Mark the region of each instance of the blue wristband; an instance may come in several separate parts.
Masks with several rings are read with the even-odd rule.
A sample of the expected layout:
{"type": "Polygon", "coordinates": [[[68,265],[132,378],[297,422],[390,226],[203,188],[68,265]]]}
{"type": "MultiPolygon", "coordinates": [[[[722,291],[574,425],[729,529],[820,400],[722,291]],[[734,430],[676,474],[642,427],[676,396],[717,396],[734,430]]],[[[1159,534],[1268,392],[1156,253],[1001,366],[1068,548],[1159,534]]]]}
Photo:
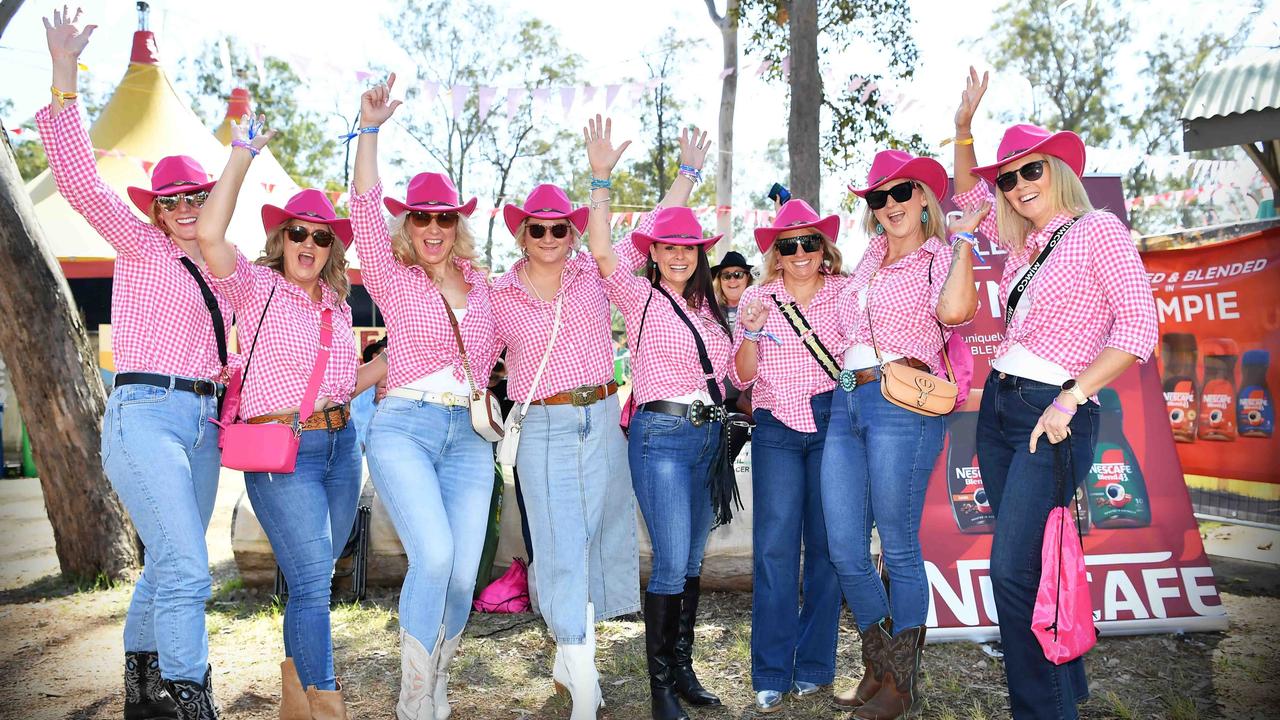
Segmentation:
{"type": "Polygon", "coordinates": [[[700,169],[694,167],[690,165],[681,164],[679,168],[679,174],[688,177],[696,183],[700,183],[703,180],[700,169]]]}
{"type": "Polygon", "coordinates": [[[753,341],[758,341],[762,336],[772,340],[777,344],[781,344],[781,340],[771,333],[763,330],[759,331],[752,331],[744,329],[743,331],[743,335],[745,339],[753,341]]]}
{"type": "Polygon", "coordinates": [[[610,178],[600,179],[592,177],[591,182],[591,189],[611,189],[611,182],[610,178]]]}
{"type": "Polygon", "coordinates": [[[985,260],[976,247],[977,242],[976,235],[970,232],[958,232],[951,236],[953,246],[957,239],[961,239],[969,243],[970,247],[977,262],[984,264],[985,260]]]}
{"type": "Polygon", "coordinates": [[[342,135],[339,139],[347,143],[360,135],[367,134],[375,134],[379,132],[380,128],[377,126],[371,126],[367,127],[364,127],[352,132],[342,135]]]}
{"type": "Polygon", "coordinates": [[[250,143],[244,140],[235,140],[230,144],[234,147],[238,147],[243,148],[249,151],[251,155],[251,158],[256,158],[260,151],[250,143]]]}

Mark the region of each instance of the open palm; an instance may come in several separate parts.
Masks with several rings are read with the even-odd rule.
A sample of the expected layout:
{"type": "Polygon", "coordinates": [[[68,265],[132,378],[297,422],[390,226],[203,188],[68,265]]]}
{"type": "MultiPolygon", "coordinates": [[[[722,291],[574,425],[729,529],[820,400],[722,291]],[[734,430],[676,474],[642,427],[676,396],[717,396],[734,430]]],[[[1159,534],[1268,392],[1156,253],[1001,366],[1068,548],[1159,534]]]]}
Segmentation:
{"type": "Polygon", "coordinates": [[[90,37],[97,26],[89,25],[82,27],[77,25],[83,10],[77,7],[73,16],[64,4],[62,11],[54,10],[52,20],[43,17],[50,54],[53,59],[76,60],[87,45],[90,37]]]}
{"type": "Polygon", "coordinates": [[[601,178],[607,178],[631,142],[625,141],[615,149],[612,140],[612,123],[611,118],[605,119],[598,113],[594,119],[589,119],[588,125],[584,130],[584,136],[590,166],[594,177],[601,178]]]}
{"type": "Polygon", "coordinates": [[[975,68],[971,66],[969,70],[969,76],[966,80],[966,86],[961,96],[961,100],[955,115],[955,126],[962,128],[969,128],[973,117],[988,86],[988,73],[984,72],[980,80],[975,68]]]}

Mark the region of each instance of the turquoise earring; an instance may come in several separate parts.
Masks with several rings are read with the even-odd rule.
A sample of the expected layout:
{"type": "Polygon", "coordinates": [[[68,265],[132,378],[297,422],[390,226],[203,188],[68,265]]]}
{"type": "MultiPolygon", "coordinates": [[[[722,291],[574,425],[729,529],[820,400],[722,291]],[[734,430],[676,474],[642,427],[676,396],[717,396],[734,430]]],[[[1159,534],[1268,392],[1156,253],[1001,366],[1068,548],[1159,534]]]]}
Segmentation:
{"type": "Polygon", "coordinates": [[[880,235],[884,234],[884,229],[881,223],[877,223],[875,227],[876,231],[877,234],[880,235]]]}
{"type": "Polygon", "coordinates": [[[922,211],[921,216],[921,221],[922,225],[927,224],[929,219],[929,215],[927,209],[922,211]]]}

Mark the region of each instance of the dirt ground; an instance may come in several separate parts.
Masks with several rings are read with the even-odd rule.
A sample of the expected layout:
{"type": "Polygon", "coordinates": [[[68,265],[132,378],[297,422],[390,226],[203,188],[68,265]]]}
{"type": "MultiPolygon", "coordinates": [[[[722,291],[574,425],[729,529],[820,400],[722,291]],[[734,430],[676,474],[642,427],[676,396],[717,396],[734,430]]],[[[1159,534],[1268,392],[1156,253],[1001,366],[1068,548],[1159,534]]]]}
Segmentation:
{"type": "MultiPolygon", "coordinates": [[[[83,590],[58,579],[52,539],[36,480],[0,481],[0,522],[6,541],[0,551],[0,718],[119,718],[123,701],[121,628],[131,586],[83,590]]],[[[1214,568],[1231,624],[1228,632],[1103,639],[1087,659],[1093,695],[1082,708],[1083,718],[1276,718],[1280,689],[1273,676],[1280,668],[1280,570],[1273,566],[1214,558],[1214,568]]],[[[209,538],[215,590],[208,617],[214,685],[227,719],[276,718],[278,700],[281,614],[265,593],[241,585],[230,550],[230,516],[243,484],[224,480],[209,538]]],[[[530,615],[473,615],[454,667],[451,694],[456,719],[568,718],[569,703],[555,695],[548,675],[554,649],[539,618],[530,615]]],[[[338,671],[343,680],[352,718],[392,718],[399,672],[394,591],[374,590],[365,604],[337,606],[333,618],[338,671]]],[[[975,644],[955,643],[926,647],[922,717],[961,720],[1008,717],[1001,663],[975,644]]],[[[696,666],[706,685],[724,698],[725,710],[692,712],[694,718],[751,718],[749,676],[750,596],[716,592],[703,600],[696,666]]],[[[642,623],[638,618],[601,624],[598,661],[607,705],[600,717],[618,720],[648,718],[642,623]]],[[[840,642],[837,688],[844,689],[860,674],[850,615],[844,614],[840,642]]],[[[835,710],[824,698],[789,701],[780,718],[851,717],[835,710]]]]}

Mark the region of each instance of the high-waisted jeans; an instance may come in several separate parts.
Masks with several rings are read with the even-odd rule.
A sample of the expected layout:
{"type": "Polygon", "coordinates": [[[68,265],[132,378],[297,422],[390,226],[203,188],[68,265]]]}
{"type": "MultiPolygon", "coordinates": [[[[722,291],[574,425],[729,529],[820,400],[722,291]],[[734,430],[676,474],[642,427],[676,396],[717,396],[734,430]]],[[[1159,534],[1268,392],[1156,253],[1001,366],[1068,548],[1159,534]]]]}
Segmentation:
{"type": "Polygon", "coordinates": [[[1082,657],[1058,666],[1046,659],[1030,627],[1041,575],[1041,553],[1045,523],[1052,506],[1066,504],[1092,467],[1098,428],[1098,404],[1091,402],[1078,408],[1069,425],[1072,434],[1056,447],[1042,434],[1034,454],[1029,451],[1030,436],[1041,415],[1062,390],[1057,386],[992,371],[984,387],[977,427],[977,452],[982,481],[996,518],[989,572],[999,621],[1012,713],[1016,719],[1049,719],[1072,720],[1078,717],[1076,705],[1088,698],[1088,686],[1082,657]],[[1069,452],[1071,475],[1056,498],[1055,456],[1057,452],[1069,452]]]}
{"type": "Polygon", "coordinates": [[[517,464],[536,565],[534,574],[540,610],[557,643],[579,644],[584,641],[587,602],[592,602],[598,620],[639,610],[639,573],[635,522],[635,503],[626,453],[626,444],[619,427],[619,406],[616,395],[584,407],[532,404],[523,422],[517,464]]]}
{"type": "Polygon", "coordinates": [[[288,584],[283,633],[286,657],[292,657],[304,688],[314,686],[320,690],[336,690],[329,609],[334,563],[347,544],[360,495],[361,466],[354,425],[350,423],[341,431],[311,430],[303,432],[294,473],[245,473],[246,489],[256,515],[271,544],[276,560],[288,584]]]}
{"type": "Polygon", "coordinates": [[[716,421],[696,427],[687,418],[640,410],[633,416],[629,431],[628,451],[633,487],[651,541],[652,565],[647,591],[658,595],[676,595],[684,592],[685,578],[700,576],[703,555],[713,519],[708,478],[711,463],[721,443],[722,425],[716,421]]]}
{"type": "Polygon", "coordinates": [[[380,402],[368,430],[367,457],[375,486],[384,502],[407,555],[408,567],[399,602],[400,627],[431,649],[443,625],[446,638],[452,639],[462,632],[468,619],[485,538],[494,483],[493,444],[481,438],[472,428],[468,407],[452,407],[389,396],[380,402]]]}
{"type": "Polygon", "coordinates": [[[828,551],[827,531],[821,499],[821,468],[832,397],[830,392],[813,396],[810,403],[818,431],[810,433],[797,431],[778,421],[768,409],[754,411],[756,425],[752,435],[753,534],[752,689],[787,692],[796,680],[823,685],[833,683],[840,608],[840,591],[828,551]],[[802,544],[804,556],[802,592],[800,582],[802,544]]]}
{"type": "Polygon", "coordinates": [[[219,429],[209,421],[218,417],[215,397],[146,385],[121,385],[111,393],[103,420],[101,446],[103,469],[130,516],[145,546],[144,569],[138,580],[125,618],[124,647],[127,652],[157,651],[163,678],[202,683],[208,666],[208,640],[205,627],[205,604],[212,592],[205,535],[214,507],[220,466],[219,429]]]}

